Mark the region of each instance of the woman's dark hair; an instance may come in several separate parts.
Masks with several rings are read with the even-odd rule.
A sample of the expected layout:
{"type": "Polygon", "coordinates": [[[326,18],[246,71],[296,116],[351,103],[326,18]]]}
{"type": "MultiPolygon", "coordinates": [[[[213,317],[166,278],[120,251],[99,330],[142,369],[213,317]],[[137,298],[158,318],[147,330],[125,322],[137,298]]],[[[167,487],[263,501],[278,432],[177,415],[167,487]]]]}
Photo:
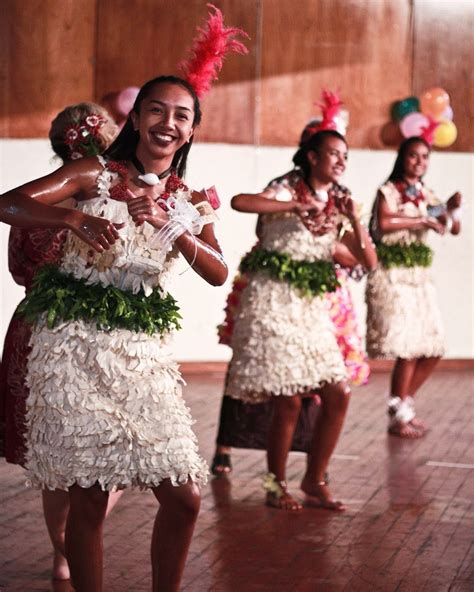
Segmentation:
{"type": "Polygon", "coordinates": [[[426,146],[429,152],[431,148],[427,141],[421,137],[415,136],[405,139],[400,145],[394,167],[390,175],[387,180],[388,181],[396,182],[404,179],[404,161],[408,153],[414,144],[420,143],[426,146]]]}
{"type": "MultiPolygon", "coordinates": [[[[345,138],[338,132],[334,130],[322,130],[315,133],[305,141],[300,141],[299,148],[293,157],[293,162],[296,167],[300,168],[303,173],[305,179],[309,178],[311,170],[311,166],[307,156],[310,151],[314,152],[318,155],[324,144],[327,138],[332,137],[342,140],[347,145],[345,138]]],[[[304,131],[302,135],[304,138],[304,131]]]]}
{"type": "MultiPolygon", "coordinates": [[[[190,93],[194,103],[194,112],[193,127],[197,126],[201,121],[202,114],[199,100],[193,87],[185,80],[175,76],[169,75],[157,77],[145,83],[141,88],[137,96],[133,106],[132,111],[139,115],[141,102],[147,97],[155,86],[161,84],[172,84],[181,86],[190,93]]],[[[117,137],[110,147],[105,151],[104,156],[114,160],[130,160],[135,154],[139,139],[139,132],[134,129],[130,113],[126,123],[117,137]]],[[[184,177],[188,154],[192,145],[194,136],[192,135],[189,141],[182,146],[175,154],[172,163],[173,168],[175,169],[179,177],[184,177]]]]}

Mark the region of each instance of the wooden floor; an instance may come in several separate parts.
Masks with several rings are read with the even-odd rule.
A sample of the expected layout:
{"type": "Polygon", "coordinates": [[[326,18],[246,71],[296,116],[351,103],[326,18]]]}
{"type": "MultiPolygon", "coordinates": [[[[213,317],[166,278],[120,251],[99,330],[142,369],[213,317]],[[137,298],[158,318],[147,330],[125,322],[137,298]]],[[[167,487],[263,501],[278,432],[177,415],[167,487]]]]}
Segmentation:
{"type": "MultiPolygon", "coordinates": [[[[183,589],[189,592],[310,592],[367,591],[398,592],[474,591],[474,474],[473,393],[474,370],[438,372],[419,394],[418,411],[432,429],[424,439],[412,442],[386,436],[385,410],[386,374],[375,374],[370,386],[355,390],[345,428],[330,469],[333,490],[350,508],[339,516],[323,510],[306,509],[297,515],[264,507],[261,477],[265,470],[264,453],[252,451],[235,451],[234,470],[231,480],[214,480],[204,489],[202,508],[185,573],[183,589]]],[[[0,591],[32,592],[52,590],[68,592],[69,584],[53,586],[49,580],[51,552],[41,516],[39,493],[24,489],[22,470],[0,461],[1,494],[0,551],[0,591]]],[[[151,590],[148,551],[155,506],[152,494],[127,491],[106,523],[106,592],[139,592],[151,590]]],[[[197,422],[195,427],[204,456],[211,459],[223,378],[222,373],[189,377],[185,395],[197,422]]],[[[304,455],[292,454],[289,466],[289,483],[296,493],[304,465],[304,455]]]]}

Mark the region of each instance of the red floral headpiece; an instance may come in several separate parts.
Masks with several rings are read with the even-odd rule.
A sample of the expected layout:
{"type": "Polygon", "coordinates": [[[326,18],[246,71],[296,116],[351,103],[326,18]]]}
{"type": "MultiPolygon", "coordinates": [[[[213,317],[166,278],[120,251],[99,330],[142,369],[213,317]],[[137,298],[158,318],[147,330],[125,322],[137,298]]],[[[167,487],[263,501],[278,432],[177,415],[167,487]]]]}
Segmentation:
{"type": "Polygon", "coordinates": [[[106,122],[106,119],[100,115],[94,114],[90,114],[83,118],[73,123],[65,129],[64,136],[64,143],[68,146],[71,160],[75,160],[87,156],[92,156],[100,154],[104,148],[103,144],[100,140],[100,130],[106,122]]]}
{"type": "Polygon", "coordinates": [[[200,99],[210,88],[212,81],[217,79],[218,74],[222,67],[224,59],[227,53],[234,52],[245,55],[248,51],[244,44],[233,37],[240,35],[248,39],[247,33],[241,29],[233,27],[224,27],[222,12],[212,4],[206,4],[215,14],[210,13],[204,28],[200,27],[196,28],[199,34],[195,40],[190,50],[190,57],[179,65],[185,78],[191,85],[200,99]]]}
{"type": "Polygon", "coordinates": [[[341,107],[343,103],[340,98],[338,93],[326,90],[323,90],[321,94],[321,102],[315,104],[320,107],[322,115],[322,119],[313,119],[308,123],[303,132],[301,140],[305,142],[313,135],[317,132],[325,130],[334,130],[339,131],[339,126],[337,120],[341,112],[341,107]]]}

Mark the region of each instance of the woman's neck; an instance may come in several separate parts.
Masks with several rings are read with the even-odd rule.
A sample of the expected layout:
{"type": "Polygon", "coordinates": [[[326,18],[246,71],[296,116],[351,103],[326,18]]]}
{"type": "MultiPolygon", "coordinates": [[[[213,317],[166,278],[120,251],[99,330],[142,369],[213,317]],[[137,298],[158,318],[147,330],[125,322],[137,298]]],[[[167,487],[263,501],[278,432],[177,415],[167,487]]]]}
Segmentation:
{"type": "Polygon", "coordinates": [[[333,185],[333,181],[323,181],[313,176],[309,176],[308,183],[311,188],[316,192],[321,190],[328,191],[330,190],[333,185]]]}
{"type": "Polygon", "coordinates": [[[411,186],[416,184],[421,181],[421,178],[414,176],[403,175],[403,179],[407,184],[411,186]]]}
{"type": "Polygon", "coordinates": [[[149,154],[144,153],[144,151],[140,150],[140,145],[136,151],[136,157],[142,165],[144,169],[145,173],[154,173],[158,175],[171,167],[173,159],[173,155],[162,158],[156,159],[152,158],[149,154]]]}

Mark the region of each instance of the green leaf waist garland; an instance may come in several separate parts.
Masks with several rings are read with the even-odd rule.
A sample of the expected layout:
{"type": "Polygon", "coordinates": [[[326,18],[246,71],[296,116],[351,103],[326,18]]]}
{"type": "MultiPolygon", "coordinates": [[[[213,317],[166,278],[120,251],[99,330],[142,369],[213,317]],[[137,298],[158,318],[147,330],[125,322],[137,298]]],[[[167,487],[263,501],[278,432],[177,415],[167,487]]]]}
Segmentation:
{"type": "Polygon", "coordinates": [[[306,296],[318,296],[328,292],[334,292],[339,285],[333,263],[328,261],[299,261],[292,259],[289,255],[275,251],[270,251],[262,249],[254,249],[242,259],[239,270],[244,274],[250,272],[261,272],[274,279],[286,282],[306,296]]]}
{"type": "Polygon", "coordinates": [[[384,268],[403,267],[409,268],[418,267],[430,267],[433,259],[433,252],[431,248],[420,242],[414,242],[409,244],[398,243],[390,245],[379,243],[376,248],[379,261],[384,268]]]}
{"type": "Polygon", "coordinates": [[[41,315],[46,315],[47,326],[52,329],[60,322],[81,320],[95,323],[98,329],[108,331],[117,328],[138,332],[144,332],[150,335],[157,333],[164,334],[174,329],[180,329],[179,319],[181,318],[176,300],[169,293],[162,297],[157,289],[148,298],[142,291],[137,294],[120,290],[113,286],[105,287],[99,284],[89,285],[86,281],[60,271],[54,266],[48,265],[41,268],[36,275],[32,288],[19,306],[18,311],[29,322],[36,322],[41,315]]]}

